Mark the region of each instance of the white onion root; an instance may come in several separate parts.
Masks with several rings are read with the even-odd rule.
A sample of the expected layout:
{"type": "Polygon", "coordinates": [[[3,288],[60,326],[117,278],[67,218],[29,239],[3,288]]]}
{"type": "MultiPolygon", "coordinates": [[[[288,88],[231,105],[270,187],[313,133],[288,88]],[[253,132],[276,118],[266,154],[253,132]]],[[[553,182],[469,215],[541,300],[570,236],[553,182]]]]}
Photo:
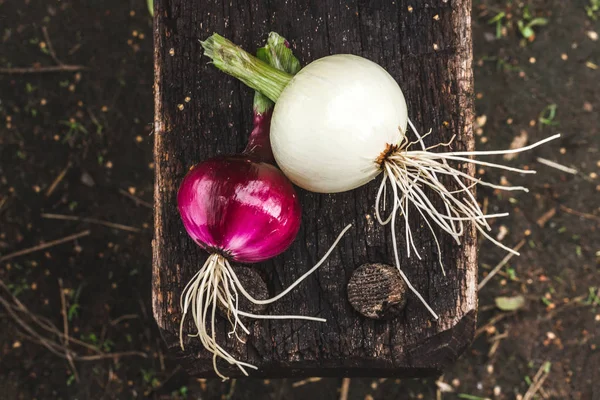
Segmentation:
{"type": "Polygon", "coordinates": [[[235,365],[247,376],[246,368],[258,369],[255,365],[239,361],[216,342],[215,320],[217,304],[219,303],[229,312],[227,317],[232,328],[229,336],[235,335],[238,341],[243,342],[237,331],[238,326],[247,334],[251,334],[239,317],[248,317],[256,319],[296,319],[322,322],[326,322],[323,318],[295,315],[261,315],[244,312],[238,309],[239,292],[251,302],[260,305],[269,304],[281,299],[323,264],[351,225],[347,225],[324,256],[313,267],[277,296],[264,300],[255,299],[245,290],[227,259],[220,254],[211,254],[202,267],[192,278],[183,290],[180,300],[180,306],[183,312],[180,324],[180,346],[184,350],[184,339],[183,332],[185,319],[190,309],[197,333],[189,336],[197,336],[205,348],[213,354],[213,367],[217,375],[224,380],[229,379],[219,371],[217,365],[217,359],[221,358],[230,364],[235,365]]]}
{"type": "Polygon", "coordinates": [[[498,164],[471,159],[470,156],[480,156],[510,154],[526,151],[558,138],[560,133],[525,147],[507,150],[493,151],[431,152],[432,148],[449,146],[452,141],[426,148],[421,137],[410,120],[408,122],[418,138],[417,142],[409,142],[405,134],[397,150],[385,159],[382,165],[383,177],[376,200],[376,215],[380,224],[385,225],[391,222],[391,227],[396,265],[401,275],[410,289],[421,301],[437,320],[437,315],[418,292],[410,283],[400,267],[395,231],[395,221],[398,214],[404,217],[407,257],[411,256],[411,249],[417,257],[421,259],[414,242],[408,216],[409,204],[413,205],[423,218],[432,234],[438,251],[438,261],[443,271],[440,245],[432,224],[446,232],[460,245],[460,238],[465,232],[465,222],[472,222],[480,233],[496,245],[509,252],[519,256],[519,253],[496,240],[487,232],[491,230],[487,219],[507,216],[509,213],[484,214],[470,189],[479,184],[497,189],[508,191],[518,190],[528,192],[527,188],[520,186],[501,186],[478,179],[449,165],[448,161],[474,164],[526,174],[535,174],[534,170],[524,170],[498,164]],[[388,181],[393,193],[393,208],[386,220],[381,217],[380,195],[384,195],[384,210],[388,181]],[[425,192],[427,187],[440,197],[444,205],[444,211],[438,211],[425,192]],[[461,189],[452,191],[448,190],[437,176],[451,176],[461,189]],[[423,150],[410,150],[411,146],[419,143],[423,150]]]}

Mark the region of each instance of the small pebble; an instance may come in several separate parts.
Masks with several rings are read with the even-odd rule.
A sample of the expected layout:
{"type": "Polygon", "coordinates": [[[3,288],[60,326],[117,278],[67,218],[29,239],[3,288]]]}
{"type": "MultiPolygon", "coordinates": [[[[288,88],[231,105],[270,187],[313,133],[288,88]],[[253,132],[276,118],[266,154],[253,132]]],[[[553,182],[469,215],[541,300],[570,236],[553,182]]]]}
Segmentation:
{"type": "Polygon", "coordinates": [[[413,7],[409,5],[407,8],[408,11],[411,12],[413,11],[413,7]]]}
{"type": "Polygon", "coordinates": [[[500,386],[496,386],[493,388],[493,392],[494,396],[500,396],[501,394],[501,390],[500,386]]]}
{"type": "Polygon", "coordinates": [[[191,101],[191,97],[187,96],[187,98],[186,96],[184,100],[187,104],[188,103],[191,101]]]}
{"type": "Polygon", "coordinates": [[[566,148],[562,147],[559,149],[560,154],[564,154],[562,155],[566,154],[566,148]]]}
{"type": "Polygon", "coordinates": [[[178,104],[177,106],[179,110],[183,110],[184,109],[184,105],[182,104],[178,104]]]}
{"type": "Polygon", "coordinates": [[[14,343],[13,341],[12,347],[16,349],[16,348],[20,348],[22,345],[20,341],[15,341],[14,343]]]}
{"type": "Polygon", "coordinates": [[[536,59],[535,57],[531,57],[530,56],[529,61],[531,64],[535,64],[536,63],[536,59]]]}
{"type": "Polygon", "coordinates": [[[487,115],[483,114],[485,115],[483,115],[476,117],[476,125],[481,128],[482,127],[487,123],[487,115]]]}
{"type": "Polygon", "coordinates": [[[458,378],[454,378],[451,382],[452,386],[455,386],[453,387],[457,388],[459,387],[461,382],[460,381],[458,378]]]}
{"type": "Polygon", "coordinates": [[[170,56],[174,56],[175,54],[175,52],[174,48],[172,48],[169,50],[169,54],[170,56]]]}
{"type": "Polygon", "coordinates": [[[591,31],[591,30],[586,32],[587,36],[593,41],[597,41],[598,39],[598,33],[595,31],[591,31]]]}
{"type": "Polygon", "coordinates": [[[438,14],[436,14],[433,18],[434,20],[439,21],[440,18],[438,14]]]}
{"type": "Polygon", "coordinates": [[[597,173],[593,172],[592,171],[589,175],[590,178],[592,179],[596,179],[598,177],[597,173]]]}
{"type": "Polygon", "coordinates": [[[568,55],[566,53],[562,53],[561,55],[561,59],[564,61],[568,60],[568,55]]]}

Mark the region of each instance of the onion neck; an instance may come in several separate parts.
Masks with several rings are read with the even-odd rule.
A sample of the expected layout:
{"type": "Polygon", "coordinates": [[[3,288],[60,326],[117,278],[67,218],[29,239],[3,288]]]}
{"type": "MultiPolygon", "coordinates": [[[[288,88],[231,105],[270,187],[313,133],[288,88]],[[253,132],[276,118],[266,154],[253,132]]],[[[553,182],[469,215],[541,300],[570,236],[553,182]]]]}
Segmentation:
{"type": "MultiPolygon", "coordinates": [[[[272,151],[270,141],[270,133],[271,119],[273,112],[274,102],[259,91],[256,91],[253,102],[253,129],[250,135],[244,154],[250,156],[255,160],[275,164],[275,160],[272,151]]],[[[266,45],[258,49],[256,54],[256,58],[270,66],[282,71],[294,75],[300,70],[300,63],[293,54],[290,48],[289,42],[285,38],[274,32],[270,32],[266,45]]]]}
{"type": "Polygon", "coordinates": [[[227,39],[215,33],[207,39],[201,43],[205,51],[204,54],[210,58],[215,66],[222,71],[238,79],[248,86],[261,93],[274,102],[276,102],[283,90],[294,76],[270,65],[240,48],[227,39]]]}
{"type": "MultiPolygon", "coordinates": [[[[255,96],[255,103],[253,117],[253,129],[249,137],[247,146],[243,153],[250,156],[258,161],[274,164],[275,160],[272,152],[270,140],[270,128],[273,109],[272,107],[265,109],[262,113],[256,105],[256,97],[260,96],[264,98],[258,91],[255,96]]],[[[269,103],[273,104],[269,99],[269,103]]]]}

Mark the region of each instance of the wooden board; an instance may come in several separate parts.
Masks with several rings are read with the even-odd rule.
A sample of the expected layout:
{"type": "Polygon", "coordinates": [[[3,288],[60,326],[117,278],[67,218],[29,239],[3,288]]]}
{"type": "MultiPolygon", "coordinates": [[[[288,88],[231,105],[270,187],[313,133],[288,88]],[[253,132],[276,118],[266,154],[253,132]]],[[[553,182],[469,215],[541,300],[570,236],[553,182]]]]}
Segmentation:
{"type": "MultiPolygon", "coordinates": [[[[176,193],[183,176],[193,164],[219,154],[228,154],[243,151],[251,125],[252,91],[207,63],[199,42],[215,31],[252,52],[263,44],[269,31],[276,31],[288,39],[302,64],[333,53],[354,53],[377,61],[397,79],[407,99],[409,116],[422,131],[434,130],[425,143],[431,145],[458,136],[452,147],[457,150],[472,149],[472,47],[470,21],[471,0],[383,1],[297,0],[283,1],[157,0],[155,24],[155,237],[153,243],[153,313],[167,344],[193,376],[213,376],[210,356],[196,340],[188,340],[185,352],[178,346],[179,296],[185,284],[207,257],[186,234],[176,209],[176,193]]],[[[394,263],[389,228],[379,226],[374,218],[374,202],[379,179],[359,189],[337,195],[320,195],[298,190],[303,208],[303,223],[295,243],[285,253],[271,261],[254,266],[265,278],[271,295],[278,294],[318,260],[347,223],[355,224],[324,266],[289,295],[266,310],[273,314],[301,314],[325,317],[328,323],[267,321],[251,323],[252,334],[244,346],[227,336],[225,319],[218,319],[218,342],[237,357],[260,367],[251,375],[259,377],[341,376],[419,376],[438,373],[464,351],[473,338],[475,324],[477,263],[476,258],[476,238],[473,228],[465,235],[462,247],[455,245],[445,233],[439,233],[447,275],[441,273],[432,236],[420,218],[411,220],[415,239],[423,259],[401,257],[404,271],[441,317],[435,322],[415,296],[410,295],[404,313],[391,321],[376,321],[364,318],[350,307],[345,288],[353,269],[366,262],[394,263]]],[[[223,371],[234,377],[241,373],[223,364],[223,371]]],[[[403,227],[399,228],[400,249],[404,249],[403,227]]]]}

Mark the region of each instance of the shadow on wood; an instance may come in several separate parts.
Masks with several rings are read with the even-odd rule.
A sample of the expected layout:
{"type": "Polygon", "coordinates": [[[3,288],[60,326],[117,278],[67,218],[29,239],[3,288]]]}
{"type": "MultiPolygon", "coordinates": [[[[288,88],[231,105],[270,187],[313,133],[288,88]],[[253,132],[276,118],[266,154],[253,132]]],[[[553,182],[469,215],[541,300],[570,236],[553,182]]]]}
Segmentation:
{"type": "MultiPolygon", "coordinates": [[[[208,256],[186,234],[176,208],[177,188],[190,166],[215,155],[238,153],[244,148],[251,128],[252,91],[208,64],[199,41],[216,31],[252,52],[263,44],[270,30],[286,36],[303,65],[327,54],[352,53],[366,57],[382,65],[399,83],[406,97],[411,119],[423,132],[432,128],[434,133],[424,140],[429,145],[447,141],[456,133],[455,150],[473,149],[470,0],[435,0],[415,3],[410,11],[405,2],[355,1],[224,2],[220,0],[158,0],[155,24],[155,227],[153,273],[153,313],[167,344],[191,374],[204,377],[213,376],[211,355],[193,338],[186,339],[186,351],[180,351],[178,333],[180,316],[179,297],[185,285],[208,256]]],[[[354,269],[365,263],[394,263],[389,229],[378,225],[373,214],[378,180],[351,192],[325,196],[298,190],[304,211],[301,230],[291,248],[273,260],[255,266],[267,284],[271,296],[276,295],[312,266],[323,254],[348,222],[354,225],[323,267],[286,297],[267,308],[266,313],[311,315],[326,318],[328,323],[283,320],[251,322],[246,345],[228,337],[225,318],[218,319],[217,341],[237,358],[260,367],[251,376],[262,377],[339,376],[420,376],[439,373],[456,359],[472,341],[476,320],[476,237],[473,228],[464,235],[462,247],[453,243],[448,235],[438,233],[447,275],[441,273],[434,239],[420,218],[411,221],[415,241],[423,258],[402,258],[403,271],[441,317],[434,322],[419,300],[409,293],[406,306],[397,318],[381,322],[366,318],[354,310],[347,300],[346,285],[354,269]]],[[[240,370],[223,365],[222,371],[230,376],[240,376],[240,370]]],[[[404,249],[403,230],[399,230],[400,249],[404,249]]],[[[472,165],[465,170],[473,175],[472,165]]]]}

